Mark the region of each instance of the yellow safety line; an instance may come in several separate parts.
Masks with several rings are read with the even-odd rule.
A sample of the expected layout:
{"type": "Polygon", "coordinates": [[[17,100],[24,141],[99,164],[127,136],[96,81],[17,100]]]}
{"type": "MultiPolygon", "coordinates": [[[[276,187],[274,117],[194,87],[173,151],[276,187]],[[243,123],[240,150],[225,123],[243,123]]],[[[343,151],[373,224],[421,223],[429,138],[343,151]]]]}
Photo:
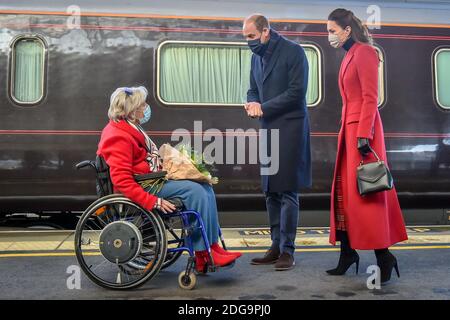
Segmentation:
{"type": "Polygon", "coordinates": [[[388,249],[397,250],[406,250],[410,249],[411,250],[428,249],[450,249],[450,245],[444,245],[440,246],[417,246],[399,247],[393,247],[388,249]]]}
{"type": "MultiPolygon", "coordinates": [[[[69,252],[65,253],[33,253],[13,254],[0,254],[0,258],[17,257],[58,257],[71,256],[75,256],[75,252],[69,252]]],[[[102,255],[99,253],[85,253],[83,255],[87,256],[91,256],[102,255]]]]}
{"type": "MultiPolygon", "coordinates": [[[[34,253],[12,254],[0,254],[0,258],[21,257],[54,257],[75,256],[75,252],[68,252],[66,253],[34,253]]],[[[414,250],[445,249],[450,249],[450,245],[443,245],[439,246],[419,246],[397,247],[392,247],[388,249],[392,250],[414,250]]],[[[296,249],[295,252],[330,252],[339,251],[339,248],[312,248],[308,249],[296,249]]],[[[267,251],[266,249],[243,249],[239,252],[248,253],[263,253],[267,251]]],[[[89,253],[84,253],[84,255],[89,256],[94,256],[99,255],[101,253],[91,252],[89,253]]],[[[238,250],[229,250],[232,252],[238,250]]]]}
{"type": "MultiPolygon", "coordinates": [[[[432,249],[450,249],[450,245],[444,245],[440,246],[419,246],[397,247],[391,247],[388,249],[393,250],[411,250],[432,249]]],[[[312,248],[310,249],[296,249],[295,252],[327,252],[338,251],[341,249],[337,248],[312,248]]],[[[257,249],[253,249],[255,250],[249,249],[250,250],[244,249],[246,250],[241,250],[241,252],[252,253],[263,253],[267,251],[268,250],[257,249]]],[[[232,252],[235,250],[229,250],[232,252]]]]}

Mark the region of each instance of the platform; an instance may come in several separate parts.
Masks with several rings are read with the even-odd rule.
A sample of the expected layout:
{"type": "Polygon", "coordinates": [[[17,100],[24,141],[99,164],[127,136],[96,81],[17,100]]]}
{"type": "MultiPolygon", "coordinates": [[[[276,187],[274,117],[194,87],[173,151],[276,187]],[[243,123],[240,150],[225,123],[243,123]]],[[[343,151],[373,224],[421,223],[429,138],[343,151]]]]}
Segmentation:
{"type": "Polygon", "coordinates": [[[297,237],[296,266],[293,270],[281,272],[274,271],[273,266],[250,266],[250,260],[265,251],[270,243],[270,234],[267,228],[224,229],[224,234],[230,249],[243,251],[244,255],[238,261],[233,269],[227,270],[198,277],[197,287],[190,292],[178,288],[177,275],[185,266],[187,256],[183,256],[172,266],[139,288],[128,291],[112,291],[97,287],[81,274],[81,289],[69,289],[66,284],[69,275],[68,268],[77,264],[73,248],[73,231],[44,231],[0,230],[0,287],[9,289],[0,291],[0,299],[230,299],[247,300],[298,299],[439,299],[450,300],[450,226],[417,226],[408,228],[409,240],[392,248],[392,252],[398,258],[401,276],[399,280],[394,273],[391,282],[380,289],[368,289],[366,284],[369,274],[365,273],[368,267],[376,263],[374,254],[370,251],[358,251],[361,257],[360,272],[357,276],[353,265],[345,276],[332,277],[326,274],[325,270],[336,266],[338,259],[338,248],[328,245],[328,228],[299,228],[297,237]]]}

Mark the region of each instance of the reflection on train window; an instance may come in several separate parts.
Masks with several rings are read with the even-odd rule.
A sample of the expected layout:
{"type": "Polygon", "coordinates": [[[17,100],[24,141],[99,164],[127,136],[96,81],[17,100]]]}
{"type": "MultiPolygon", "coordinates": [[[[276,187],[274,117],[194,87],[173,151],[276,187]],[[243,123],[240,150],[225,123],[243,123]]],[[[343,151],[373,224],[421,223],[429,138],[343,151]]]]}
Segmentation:
{"type": "MultiPolygon", "coordinates": [[[[158,49],[157,78],[157,94],[160,101],[167,105],[197,105],[220,106],[240,106],[246,102],[246,96],[249,84],[251,61],[251,53],[246,43],[234,42],[166,41],[161,44],[158,49]]],[[[321,94],[321,64],[319,50],[311,45],[305,45],[305,51],[311,66],[309,77],[310,83],[307,94],[308,105],[316,105],[320,102],[321,94]]]]}
{"type": "Polygon", "coordinates": [[[309,66],[308,83],[308,87],[306,97],[307,105],[310,107],[315,106],[319,104],[321,100],[321,87],[322,83],[321,78],[322,74],[321,67],[321,58],[319,49],[315,45],[306,44],[301,46],[303,47],[308,61],[309,66]]]}
{"type": "Polygon", "coordinates": [[[34,104],[40,101],[44,94],[44,81],[45,59],[45,45],[41,39],[34,37],[23,37],[15,40],[12,45],[12,65],[11,88],[11,96],[16,103],[23,104],[34,104]]]}
{"type": "Polygon", "coordinates": [[[450,89],[450,48],[442,49],[437,51],[434,58],[435,64],[435,88],[436,100],[440,107],[446,109],[450,109],[450,89]]]}
{"type": "Polygon", "coordinates": [[[385,66],[384,55],[381,49],[376,46],[375,47],[375,48],[379,56],[380,61],[379,65],[378,74],[379,72],[378,81],[378,93],[379,91],[378,98],[378,107],[380,107],[384,104],[385,100],[385,85],[384,66],[385,66]]]}

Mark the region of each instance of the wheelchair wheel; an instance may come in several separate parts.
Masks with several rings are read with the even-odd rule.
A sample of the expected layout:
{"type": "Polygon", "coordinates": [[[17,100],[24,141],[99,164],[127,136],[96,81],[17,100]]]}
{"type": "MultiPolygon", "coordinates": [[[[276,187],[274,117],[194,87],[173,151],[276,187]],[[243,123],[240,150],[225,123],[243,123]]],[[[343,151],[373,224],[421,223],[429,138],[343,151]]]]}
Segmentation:
{"type": "MultiPolygon", "coordinates": [[[[183,227],[182,219],[178,216],[172,217],[167,217],[161,216],[163,222],[166,230],[167,240],[168,245],[167,246],[168,249],[173,248],[179,248],[184,245],[185,231],[183,227]]],[[[143,255],[142,257],[119,267],[127,274],[134,274],[140,270],[144,269],[149,262],[143,255]]],[[[177,252],[167,252],[165,260],[162,265],[161,269],[165,269],[172,265],[182,254],[181,250],[177,252]]],[[[145,234],[146,236],[150,236],[150,233],[154,230],[148,230],[145,234]]]]}
{"type": "Polygon", "coordinates": [[[86,209],[78,222],[75,234],[75,246],[76,256],[81,268],[94,283],[103,287],[113,289],[128,289],[138,287],[156,275],[162,267],[167,251],[167,239],[164,224],[158,215],[147,211],[121,195],[111,195],[99,199],[86,209]],[[145,267],[139,268],[133,268],[137,265],[145,267]]]}
{"type": "Polygon", "coordinates": [[[183,289],[188,290],[191,290],[195,288],[197,282],[197,278],[195,274],[193,273],[186,274],[185,271],[183,271],[179,274],[178,279],[179,286],[183,289]]]}

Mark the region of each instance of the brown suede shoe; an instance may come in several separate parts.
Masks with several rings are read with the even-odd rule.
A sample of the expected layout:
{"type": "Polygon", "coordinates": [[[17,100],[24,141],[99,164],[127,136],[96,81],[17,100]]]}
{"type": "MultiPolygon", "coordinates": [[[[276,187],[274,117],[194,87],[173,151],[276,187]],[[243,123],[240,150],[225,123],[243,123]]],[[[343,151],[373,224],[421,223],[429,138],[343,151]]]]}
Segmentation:
{"type": "Polygon", "coordinates": [[[278,260],[275,265],[275,270],[278,271],[284,271],[292,269],[295,265],[294,257],[288,253],[285,252],[281,254],[278,260]]]}
{"type": "Polygon", "coordinates": [[[271,248],[265,253],[264,257],[260,258],[255,258],[251,260],[251,264],[254,265],[266,265],[275,263],[278,259],[280,254],[279,250],[271,248]]]}

